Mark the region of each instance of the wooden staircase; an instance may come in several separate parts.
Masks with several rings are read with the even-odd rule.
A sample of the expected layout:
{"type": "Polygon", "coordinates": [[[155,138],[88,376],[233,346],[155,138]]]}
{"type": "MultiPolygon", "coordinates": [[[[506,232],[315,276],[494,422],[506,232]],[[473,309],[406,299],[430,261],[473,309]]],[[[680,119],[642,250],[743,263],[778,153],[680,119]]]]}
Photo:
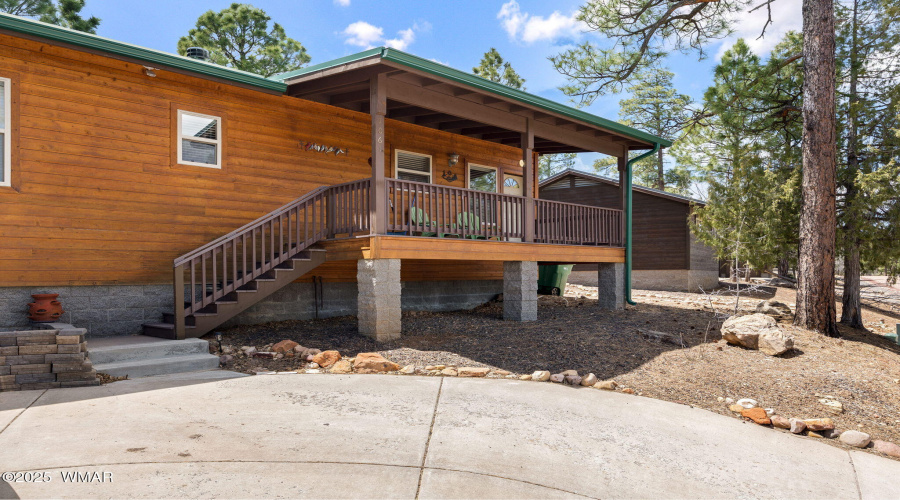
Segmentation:
{"type": "Polygon", "coordinates": [[[143,324],[144,335],[177,340],[202,336],[325,262],[325,250],[312,247],[322,239],[369,232],[370,180],[366,179],[337,185],[319,188],[258,219],[175,260],[173,277],[174,307],[172,312],[163,314],[162,322],[143,324]]]}

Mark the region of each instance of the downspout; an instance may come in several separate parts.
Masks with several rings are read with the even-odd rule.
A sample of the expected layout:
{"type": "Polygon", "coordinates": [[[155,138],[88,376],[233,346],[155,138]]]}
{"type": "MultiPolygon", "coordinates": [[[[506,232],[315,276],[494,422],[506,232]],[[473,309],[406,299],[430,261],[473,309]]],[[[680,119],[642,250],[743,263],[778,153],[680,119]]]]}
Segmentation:
{"type": "Polygon", "coordinates": [[[633,164],[649,156],[656,154],[660,149],[660,143],[654,143],[653,149],[630,160],[626,163],[625,188],[625,299],[628,304],[633,305],[637,305],[632,299],[632,226],[632,206],[633,202],[632,181],[632,170],[633,164]]]}

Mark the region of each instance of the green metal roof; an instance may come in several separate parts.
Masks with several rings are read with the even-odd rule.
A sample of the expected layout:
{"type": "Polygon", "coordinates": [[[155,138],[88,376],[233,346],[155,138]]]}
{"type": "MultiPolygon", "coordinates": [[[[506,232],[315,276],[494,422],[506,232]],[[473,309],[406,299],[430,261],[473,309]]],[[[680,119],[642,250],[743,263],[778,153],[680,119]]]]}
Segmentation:
{"type": "Polygon", "coordinates": [[[129,44],[91,34],[12,15],[0,13],[0,28],[49,40],[100,51],[146,62],[152,65],[158,65],[193,72],[204,76],[213,77],[277,92],[285,92],[287,86],[282,82],[251,73],[242,71],[195,59],[129,44]]]}
{"type": "Polygon", "coordinates": [[[670,147],[673,142],[647,133],[557,102],[516,89],[392,48],[380,47],[331,61],[273,76],[272,79],[283,82],[295,77],[380,55],[381,59],[422,71],[442,78],[473,87],[535,107],[556,113],[572,119],[603,128],[637,140],[659,144],[663,147],[670,147]]]}

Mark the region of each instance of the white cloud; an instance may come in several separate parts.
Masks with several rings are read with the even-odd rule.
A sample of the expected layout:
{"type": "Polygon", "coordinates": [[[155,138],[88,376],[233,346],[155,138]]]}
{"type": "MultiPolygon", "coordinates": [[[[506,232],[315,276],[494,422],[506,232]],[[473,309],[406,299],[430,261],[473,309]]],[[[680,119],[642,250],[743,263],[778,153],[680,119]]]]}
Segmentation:
{"type": "Polygon", "coordinates": [[[577,11],[567,15],[555,11],[547,17],[522,12],[520,6],[516,0],[512,0],[502,5],[497,17],[510,38],[528,44],[538,41],[553,41],[560,38],[569,38],[581,36],[584,27],[582,23],[576,19],[577,11]]]}
{"type": "Polygon", "coordinates": [[[345,44],[354,45],[368,49],[376,46],[381,45],[400,50],[406,50],[415,40],[418,33],[430,31],[431,27],[430,23],[424,21],[415,23],[412,27],[399,31],[395,38],[386,39],[384,35],[384,29],[373,25],[363,21],[359,21],[349,25],[345,30],[341,32],[345,37],[345,44]]]}
{"type": "Polygon", "coordinates": [[[334,4],[342,7],[346,7],[350,6],[351,0],[334,0],[334,4]]]}
{"type": "Polygon", "coordinates": [[[744,38],[751,50],[757,55],[764,56],[769,53],[788,31],[802,31],[802,0],[780,0],[770,4],[772,9],[772,24],[766,27],[765,37],[760,38],[762,30],[768,19],[769,14],[765,6],[751,13],[749,9],[736,15],[734,19],[735,33],[724,40],[716,55],[717,61],[740,38],[744,38]]]}
{"type": "Polygon", "coordinates": [[[363,21],[358,21],[347,26],[342,34],[346,36],[345,43],[371,49],[377,43],[383,40],[383,29],[375,26],[363,21]]]}

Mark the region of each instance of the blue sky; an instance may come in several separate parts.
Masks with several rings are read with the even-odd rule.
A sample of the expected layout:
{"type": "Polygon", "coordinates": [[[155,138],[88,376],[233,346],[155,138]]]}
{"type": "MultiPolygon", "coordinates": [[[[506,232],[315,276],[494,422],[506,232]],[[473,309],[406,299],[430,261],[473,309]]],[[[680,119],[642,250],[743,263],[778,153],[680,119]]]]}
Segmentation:
{"type": "MultiPolygon", "coordinates": [[[[525,78],[527,91],[564,103],[569,99],[556,88],[566,82],[553,68],[547,58],[585,40],[603,43],[601,38],[585,31],[573,17],[582,1],[574,0],[456,0],[450,1],[394,0],[253,0],[248,2],[263,9],[293,37],[306,47],[314,64],[361,51],[372,46],[391,45],[411,53],[468,71],[477,64],[484,52],[493,47],[525,78]]],[[[102,18],[99,35],[154,49],[175,52],[177,40],[193,27],[199,15],[208,10],[221,10],[231,3],[226,0],[155,0],[148,2],[124,2],[120,0],[88,0],[84,13],[102,18]]],[[[800,28],[800,0],[780,0],[774,4],[776,24],[768,29],[765,39],[755,40],[765,19],[765,12],[741,15],[735,35],[709,48],[710,58],[698,62],[696,54],[670,56],[669,67],[675,74],[675,84],[679,91],[700,100],[709,83],[717,57],[740,35],[751,39],[751,47],[764,56],[786,30],[800,28]]],[[[623,95],[606,95],[585,110],[610,119],[618,119],[618,102],[623,95]]]]}

